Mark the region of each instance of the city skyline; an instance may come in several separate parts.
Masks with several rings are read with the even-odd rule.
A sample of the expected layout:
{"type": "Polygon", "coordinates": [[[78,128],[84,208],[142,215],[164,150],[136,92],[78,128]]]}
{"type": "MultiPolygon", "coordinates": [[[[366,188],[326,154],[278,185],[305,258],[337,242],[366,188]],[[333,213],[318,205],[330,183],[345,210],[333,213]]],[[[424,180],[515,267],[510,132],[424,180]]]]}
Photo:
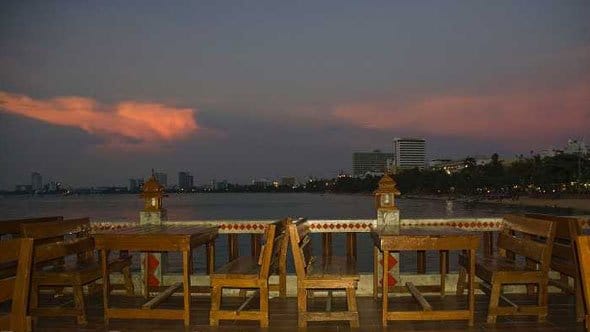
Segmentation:
{"type": "Polygon", "coordinates": [[[392,137],[424,137],[428,142],[428,158],[457,158],[468,155],[491,155],[512,156],[562,145],[569,138],[588,139],[590,118],[590,5],[587,1],[463,2],[356,2],[338,1],[283,3],[264,1],[252,3],[177,2],[173,4],[129,1],[101,3],[3,1],[0,5],[0,120],[0,188],[11,189],[17,184],[30,183],[31,171],[78,186],[126,183],[131,176],[147,176],[150,169],[181,171],[189,170],[199,182],[217,178],[239,184],[260,177],[305,176],[329,177],[341,168],[348,168],[352,151],[389,150],[392,137]]]}

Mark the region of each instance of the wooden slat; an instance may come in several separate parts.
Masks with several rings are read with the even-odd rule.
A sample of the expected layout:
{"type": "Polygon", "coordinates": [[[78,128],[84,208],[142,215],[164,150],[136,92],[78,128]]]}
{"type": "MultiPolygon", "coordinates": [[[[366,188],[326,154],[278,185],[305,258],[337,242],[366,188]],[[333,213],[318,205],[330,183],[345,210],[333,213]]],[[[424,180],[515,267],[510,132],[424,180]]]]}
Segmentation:
{"type": "Polygon", "coordinates": [[[508,250],[520,255],[534,260],[540,263],[544,257],[545,252],[548,250],[548,245],[544,243],[537,242],[532,240],[522,238],[518,238],[514,236],[509,235],[505,233],[500,233],[498,236],[498,247],[508,250]]]}
{"type": "Polygon", "coordinates": [[[14,239],[16,240],[7,240],[1,242],[0,259],[0,263],[4,263],[18,260],[20,249],[21,244],[20,240],[14,239]]]}
{"type": "Polygon", "coordinates": [[[505,220],[504,227],[507,227],[514,231],[530,234],[543,237],[549,237],[555,226],[553,221],[533,218],[528,218],[523,216],[511,214],[504,217],[505,220]]]}
{"type": "Polygon", "coordinates": [[[48,238],[60,236],[67,234],[79,233],[82,232],[89,231],[90,227],[89,218],[81,218],[77,219],[61,220],[56,221],[37,223],[27,223],[21,225],[21,233],[26,237],[30,237],[36,239],[48,238]]]}
{"type": "Polygon", "coordinates": [[[135,318],[148,319],[165,319],[172,320],[183,319],[184,312],[183,310],[169,309],[154,309],[148,310],[138,309],[108,308],[106,316],[110,318],[131,319],[135,318]]]}
{"type": "Polygon", "coordinates": [[[432,311],[432,307],[420,292],[414,285],[412,282],[406,282],[406,286],[408,290],[411,294],[418,302],[422,307],[424,311],[432,311]]]}
{"type": "Polygon", "coordinates": [[[142,305],[142,309],[151,309],[155,307],[165,300],[178,290],[178,289],[182,287],[182,282],[176,282],[176,283],[167,288],[166,290],[160,293],[156,296],[144,304],[142,305]]]}
{"type": "Polygon", "coordinates": [[[12,299],[16,281],[16,277],[10,277],[12,278],[8,278],[0,280],[0,302],[3,302],[9,299],[12,299]]]}
{"type": "Polygon", "coordinates": [[[77,239],[70,241],[65,241],[46,244],[35,246],[35,257],[34,259],[36,263],[42,262],[74,254],[82,253],[94,250],[94,238],[83,238],[81,239],[77,239]]]}
{"type": "Polygon", "coordinates": [[[5,234],[19,234],[21,230],[20,229],[20,224],[31,223],[36,223],[52,221],[63,220],[63,216],[52,216],[48,217],[31,218],[23,219],[1,220],[0,223],[0,235],[5,234]]]}

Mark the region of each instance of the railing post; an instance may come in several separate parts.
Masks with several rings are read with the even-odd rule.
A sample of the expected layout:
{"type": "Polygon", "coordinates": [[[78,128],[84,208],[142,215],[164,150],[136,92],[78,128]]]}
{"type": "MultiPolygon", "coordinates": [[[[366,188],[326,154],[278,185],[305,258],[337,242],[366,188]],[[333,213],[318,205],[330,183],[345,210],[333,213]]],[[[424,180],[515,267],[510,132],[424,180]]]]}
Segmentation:
{"type": "Polygon", "coordinates": [[[228,242],[228,262],[233,260],[239,257],[239,251],[237,234],[227,234],[228,242]]]}
{"type": "Polygon", "coordinates": [[[251,243],[251,253],[252,257],[259,257],[261,249],[261,234],[251,234],[251,239],[250,237],[251,243]]]}
{"type": "Polygon", "coordinates": [[[426,252],[423,250],[418,250],[417,253],[416,260],[417,268],[416,266],[417,274],[425,274],[426,270],[425,265],[426,267],[426,252]]]}
{"type": "Polygon", "coordinates": [[[322,238],[323,256],[326,257],[332,256],[332,234],[330,233],[322,233],[322,238]]]}
{"type": "Polygon", "coordinates": [[[346,247],[347,257],[352,258],[355,260],[357,259],[357,234],[352,232],[346,234],[347,238],[346,247]]]}
{"type": "Polygon", "coordinates": [[[485,255],[487,255],[491,256],[493,253],[493,232],[489,231],[485,231],[484,233],[483,231],[483,251],[485,255]]]}

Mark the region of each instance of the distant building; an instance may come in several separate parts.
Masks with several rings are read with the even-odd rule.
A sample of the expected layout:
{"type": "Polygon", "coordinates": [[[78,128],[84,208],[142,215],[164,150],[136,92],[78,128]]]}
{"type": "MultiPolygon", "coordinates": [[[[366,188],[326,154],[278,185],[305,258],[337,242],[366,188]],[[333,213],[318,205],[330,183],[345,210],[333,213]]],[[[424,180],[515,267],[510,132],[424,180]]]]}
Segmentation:
{"type": "Polygon", "coordinates": [[[178,175],[178,185],[179,189],[185,190],[189,190],[193,188],[194,184],[194,180],[192,175],[188,172],[179,172],[178,175]]]}
{"type": "Polygon", "coordinates": [[[471,159],[475,166],[482,166],[487,164],[492,161],[490,157],[484,156],[478,156],[474,157],[467,157],[463,159],[454,160],[448,159],[436,159],[432,160],[429,164],[430,168],[434,170],[442,170],[449,174],[457,173],[469,166],[468,159],[471,159]]]}
{"type": "Polygon", "coordinates": [[[144,180],[140,178],[131,178],[133,179],[129,179],[129,188],[128,188],[130,192],[138,192],[142,190],[143,188],[144,180]]]}
{"type": "Polygon", "coordinates": [[[41,191],[43,188],[42,177],[40,173],[36,172],[32,172],[31,175],[31,187],[33,191],[41,191]]]}
{"type": "Polygon", "coordinates": [[[582,141],[577,140],[569,139],[564,151],[565,154],[585,155],[589,152],[584,142],[582,141]]]}
{"type": "Polygon", "coordinates": [[[281,186],[294,187],[297,183],[296,178],[294,177],[282,177],[280,180],[280,184],[281,186]]]}
{"type": "Polygon", "coordinates": [[[394,138],[394,165],[397,170],[410,169],[418,168],[419,169],[424,169],[425,165],[425,150],[426,140],[422,138],[394,138]]]}
{"type": "Polygon", "coordinates": [[[376,173],[379,174],[383,174],[387,170],[388,164],[392,163],[394,158],[394,154],[390,153],[384,153],[379,150],[375,150],[372,152],[357,152],[353,153],[352,160],[353,176],[358,177],[376,173]]]}
{"type": "Polygon", "coordinates": [[[266,188],[272,185],[272,183],[270,180],[263,178],[260,179],[252,180],[252,185],[258,188],[266,188]]]}
{"type": "Polygon", "coordinates": [[[156,172],[155,171],[154,176],[157,182],[165,188],[169,187],[168,186],[167,179],[167,174],[163,172],[156,172]]]}
{"type": "Polygon", "coordinates": [[[32,186],[30,185],[16,185],[15,187],[15,191],[18,192],[22,193],[27,192],[27,193],[32,191],[32,186]]]}

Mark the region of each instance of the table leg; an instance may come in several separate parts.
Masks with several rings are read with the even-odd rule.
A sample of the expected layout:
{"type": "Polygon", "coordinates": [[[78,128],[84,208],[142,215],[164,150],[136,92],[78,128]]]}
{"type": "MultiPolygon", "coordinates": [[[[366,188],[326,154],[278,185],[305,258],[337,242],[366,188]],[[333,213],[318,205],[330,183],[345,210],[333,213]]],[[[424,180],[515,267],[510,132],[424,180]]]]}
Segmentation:
{"type": "Polygon", "coordinates": [[[383,250],[383,267],[382,290],[382,322],[383,326],[387,326],[388,299],[388,272],[389,268],[388,263],[389,251],[383,250]]]}
{"type": "Polygon", "coordinates": [[[475,274],[476,252],[475,248],[469,251],[469,280],[468,284],[469,290],[469,309],[470,315],[469,322],[469,326],[474,326],[474,315],[475,299],[474,294],[475,274]]]}
{"type": "Polygon", "coordinates": [[[378,249],[375,245],[373,248],[373,278],[373,296],[374,300],[378,300],[378,290],[379,284],[378,286],[379,272],[379,260],[378,262],[379,256],[379,251],[378,249]]]}
{"type": "Polygon", "coordinates": [[[109,251],[105,249],[101,249],[101,265],[103,280],[103,296],[104,318],[104,323],[108,328],[109,321],[108,310],[109,306],[110,286],[110,276],[108,270],[108,259],[109,251]]]}
{"type": "Polygon", "coordinates": [[[184,308],[184,313],[183,315],[185,328],[186,327],[190,326],[190,304],[191,300],[190,287],[190,269],[189,271],[191,256],[191,250],[181,252],[183,255],[183,286],[184,308]]]}

